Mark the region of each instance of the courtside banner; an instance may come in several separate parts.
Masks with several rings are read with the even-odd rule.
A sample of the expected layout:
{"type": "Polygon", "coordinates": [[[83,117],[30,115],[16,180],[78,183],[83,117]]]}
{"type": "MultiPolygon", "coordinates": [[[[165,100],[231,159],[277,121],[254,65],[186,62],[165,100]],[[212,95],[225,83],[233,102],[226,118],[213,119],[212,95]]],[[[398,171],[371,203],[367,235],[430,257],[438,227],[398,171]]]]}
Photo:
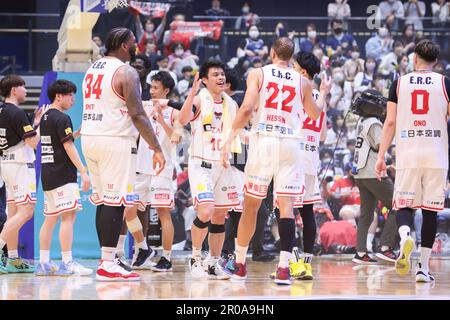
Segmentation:
{"type": "MultiPolygon", "coordinates": [[[[88,195],[92,192],[83,193],[80,188],[81,200],[83,209],[77,213],[74,230],[73,249],[73,254],[74,258],[99,258],[100,252],[95,225],[95,207],[90,203],[88,195]]],[[[74,131],[78,130],[81,125],[83,107],[82,84],[84,73],[47,72],[44,77],[39,103],[40,108],[50,103],[47,96],[47,87],[56,80],[61,79],[69,80],[75,84],[77,88],[74,105],[67,113],[71,118],[74,131]]],[[[36,155],[36,170],[38,178],[37,185],[37,201],[34,219],[34,235],[32,230],[26,230],[26,238],[30,241],[34,241],[34,256],[38,257],[39,253],[39,231],[44,219],[43,213],[44,205],[44,196],[40,182],[41,163],[40,154],[40,143],[36,155]]],[[[61,251],[59,243],[59,223],[54,231],[51,250],[51,258],[56,259],[60,259],[61,255],[61,251]]],[[[75,141],[76,147],[81,157],[84,164],[86,163],[81,150],[81,143],[80,138],[75,141]]],[[[80,186],[80,180],[78,174],[78,183],[80,186]]],[[[33,258],[33,252],[30,257],[26,256],[28,258],[33,258]]]]}

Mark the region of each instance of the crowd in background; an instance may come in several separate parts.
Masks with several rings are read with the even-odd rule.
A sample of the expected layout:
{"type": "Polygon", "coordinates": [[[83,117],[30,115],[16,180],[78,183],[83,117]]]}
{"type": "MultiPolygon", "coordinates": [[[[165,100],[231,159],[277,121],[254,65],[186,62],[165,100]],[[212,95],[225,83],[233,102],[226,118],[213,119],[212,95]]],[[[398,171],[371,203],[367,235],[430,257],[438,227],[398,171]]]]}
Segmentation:
{"type": "MultiPolygon", "coordinates": [[[[373,88],[386,97],[393,80],[413,70],[413,52],[415,44],[424,37],[423,17],[432,17],[433,26],[448,28],[450,24],[450,2],[443,0],[427,3],[418,0],[398,1],[380,1],[376,17],[379,25],[365,42],[358,42],[349,27],[351,8],[347,0],[337,0],[328,4],[327,13],[329,20],[328,27],[321,30],[313,23],[307,24],[303,34],[287,29],[282,21],[275,23],[272,30],[275,37],[288,36],[294,41],[296,54],[299,50],[311,52],[321,61],[322,71],[334,77],[328,103],[327,120],[327,137],[320,150],[321,166],[319,173],[324,203],[315,210],[323,215],[318,220],[319,225],[327,220],[342,220],[339,211],[345,205],[359,206],[359,192],[352,177],[353,153],[355,148],[357,116],[349,112],[353,100],[365,90],[373,88]],[[328,34],[322,37],[318,34],[328,34]]],[[[245,80],[249,71],[270,63],[269,49],[273,40],[262,36],[261,25],[262,16],[254,12],[250,1],[243,1],[239,17],[232,23],[226,18],[230,13],[219,0],[211,0],[211,7],[205,12],[196,14],[209,16],[211,21],[224,20],[229,27],[246,32],[232,57],[222,53],[227,41],[224,34],[217,40],[192,37],[188,40],[174,36],[173,31],[169,26],[173,21],[184,22],[188,17],[178,11],[168,21],[169,13],[158,19],[147,19],[134,11],[135,34],[139,52],[138,57],[148,71],[146,78],[142,80],[144,88],[149,85],[152,75],[159,71],[169,71],[177,85],[170,95],[170,99],[183,102],[188,93],[195,73],[207,58],[221,59],[237,75],[231,84],[232,91],[245,92],[245,80]],[[218,48],[214,53],[205,55],[199,48],[218,48]]],[[[177,178],[176,211],[184,215],[187,227],[192,220],[186,216],[193,213],[187,177],[186,154],[179,154],[179,165],[177,178]]],[[[438,72],[450,76],[449,51],[449,36],[432,36],[441,46],[442,58],[434,68],[438,72]]],[[[395,180],[395,146],[391,146],[387,161],[390,166],[389,174],[395,180]]],[[[103,35],[95,34],[93,39],[100,48],[100,52],[104,54],[103,35]]],[[[380,207],[377,213],[380,229],[386,215],[386,209],[380,207]]],[[[327,246],[329,252],[347,252],[345,247],[327,246]]],[[[186,132],[181,148],[185,150],[190,140],[186,132]]],[[[268,239],[277,240],[276,232],[269,233],[268,239]]],[[[313,80],[317,86],[320,77],[313,80]]]]}

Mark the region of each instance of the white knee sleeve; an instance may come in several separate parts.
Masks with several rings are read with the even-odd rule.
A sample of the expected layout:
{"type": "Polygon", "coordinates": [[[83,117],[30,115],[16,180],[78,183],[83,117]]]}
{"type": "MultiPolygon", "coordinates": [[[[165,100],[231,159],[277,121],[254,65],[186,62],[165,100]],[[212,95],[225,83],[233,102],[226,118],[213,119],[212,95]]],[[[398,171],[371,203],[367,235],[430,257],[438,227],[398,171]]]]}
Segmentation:
{"type": "Polygon", "coordinates": [[[134,233],[138,231],[142,230],[142,225],[138,217],[136,217],[132,220],[126,220],[126,222],[128,229],[131,233],[134,233]]]}

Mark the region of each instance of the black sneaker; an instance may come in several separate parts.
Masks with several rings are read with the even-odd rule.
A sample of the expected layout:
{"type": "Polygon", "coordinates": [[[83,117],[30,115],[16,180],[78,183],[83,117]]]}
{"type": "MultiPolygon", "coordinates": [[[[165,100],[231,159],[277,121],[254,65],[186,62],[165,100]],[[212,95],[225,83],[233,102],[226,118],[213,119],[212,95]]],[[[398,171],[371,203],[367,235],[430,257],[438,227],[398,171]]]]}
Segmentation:
{"type": "Polygon", "coordinates": [[[357,252],[352,260],[355,263],[360,264],[364,264],[368,265],[377,264],[378,262],[379,261],[375,260],[372,258],[366,253],[361,257],[360,257],[357,252]]]}
{"type": "Polygon", "coordinates": [[[151,267],[152,272],[153,271],[160,272],[167,272],[172,271],[172,265],[171,261],[167,260],[164,256],[162,256],[155,266],[151,267]]]}
{"type": "Polygon", "coordinates": [[[155,251],[151,248],[150,247],[146,250],[142,250],[144,249],[139,248],[138,254],[135,261],[133,262],[132,267],[134,269],[149,269],[153,266],[151,260],[155,255],[155,251]]]}
{"type": "Polygon", "coordinates": [[[253,261],[262,262],[268,262],[274,260],[275,258],[274,256],[269,254],[265,252],[259,252],[257,253],[253,253],[252,255],[252,259],[253,261]]]}
{"type": "Polygon", "coordinates": [[[127,271],[130,272],[132,271],[132,269],[126,261],[124,257],[122,256],[120,257],[116,255],[115,262],[118,265],[127,271]]]}

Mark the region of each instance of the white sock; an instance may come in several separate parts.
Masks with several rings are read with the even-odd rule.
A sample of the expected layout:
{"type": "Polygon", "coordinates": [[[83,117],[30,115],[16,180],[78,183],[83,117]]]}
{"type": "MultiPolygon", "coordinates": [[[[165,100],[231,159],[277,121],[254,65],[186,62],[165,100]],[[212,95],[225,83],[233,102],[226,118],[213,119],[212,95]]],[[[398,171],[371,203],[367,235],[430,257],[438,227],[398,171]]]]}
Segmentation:
{"type": "Polygon", "coordinates": [[[312,262],[312,260],[313,254],[309,253],[305,253],[304,256],[304,263],[311,264],[312,262]]]}
{"type": "Polygon", "coordinates": [[[248,246],[242,246],[236,245],[236,263],[245,264],[246,260],[247,253],[248,249],[248,246]]]}
{"type": "Polygon", "coordinates": [[[366,243],[366,249],[370,252],[372,252],[373,246],[373,242],[375,235],[374,233],[368,233],[366,243]]]}
{"type": "Polygon", "coordinates": [[[40,250],[40,257],[39,262],[42,263],[49,263],[50,261],[50,251],[48,250],[40,250]]]}
{"type": "Polygon", "coordinates": [[[73,260],[72,257],[72,251],[68,251],[66,252],[62,252],[62,259],[65,264],[66,264],[73,260]]]}
{"type": "Polygon", "coordinates": [[[3,248],[6,244],[6,242],[2,239],[0,239],[0,250],[3,249],[3,248]]]}
{"type": "Polygon", "coordinates": [[[102,247],[101,250],[101,259],[105,261],[110,261],[112,262],[115,258],[116,248],[106,247],[102,247]]]}
{"type": "Polygon", "coordinates": [[[8,258],[14,259],[18,258],[18,250],[8,250],[8,258]]]}
{"type": "Polygon", "coordinates": [[[201,261],[202,258],[201,249],[200,249],[193,247],[192,248],[192,258],[193,258],[197,261],[201,261]]]}
{"type": "Polygon", "coordinates": [[[385,251],[389,249],[389,246],[381,246],[381,251],[385,251]]]}
{"type": "Polygon", "coordinates": [[[171,250],[163,250],[162,256],[164,257],[169,261],[171,261],[171,250]]]}
{"type": "Polygon", "coordinates": [[[432,250],[431,248],[421,247],[420,252],[420,261],[422,269],[428,271],[429,269],[429,261],[431,254],[432,250]]]}
{"type": "Polygon", "coordinates": [[[357,253],[359,257],[363,257],[366,253],[367,252],[357,252],[357,253]]]}
{"type": "Polygon", "coordinates": [[[213,266],[217,263],[216,262],[220,260],[220,257],[216,256],[211,256],[210,258],[209,256],[208,265],[212,267],[213,266]]]}
{"type": "Polygon", "coordinates": [[[405,239],[406,237],[410,236],[410,227],[405,225],[403,225],[398,228],[400,229],[398,229],[401,240],[405,239]]]}
{"type": "Polygon", "coordinates": [[[298,262],[301,258],[301,255],[299,251],[298,247],[294,247],[292,251],[292,258],[296,261],[294,262],[298,262]]]}
{"type": "Polygon", "coordinates": [[[117,246],[117,252],[119,256],[123,256],[125,253],[125,247],[126,235],[120,235],[119,238],[117,246]]]}
{"type": "Polygon", "coordinates": [[[148,246],[146,240],[144,240],[141,242],[136,244],[137,248],[143,249],[144,250],[148,250],[148,246]]]}
{"type": "Polygon", "coordinates": [[[278,266],[279,267],[283,268],[287,268],[289,265],[289,260],[291,257],[291,252],[284,251],[280,251],[280,260],[278,266]]]}
{"type": "Polygon", "coordinates": [[[235,247],[235,251],[238,245],[237,242],[237,238],[235,238],[234,241],[235,247]]]}

